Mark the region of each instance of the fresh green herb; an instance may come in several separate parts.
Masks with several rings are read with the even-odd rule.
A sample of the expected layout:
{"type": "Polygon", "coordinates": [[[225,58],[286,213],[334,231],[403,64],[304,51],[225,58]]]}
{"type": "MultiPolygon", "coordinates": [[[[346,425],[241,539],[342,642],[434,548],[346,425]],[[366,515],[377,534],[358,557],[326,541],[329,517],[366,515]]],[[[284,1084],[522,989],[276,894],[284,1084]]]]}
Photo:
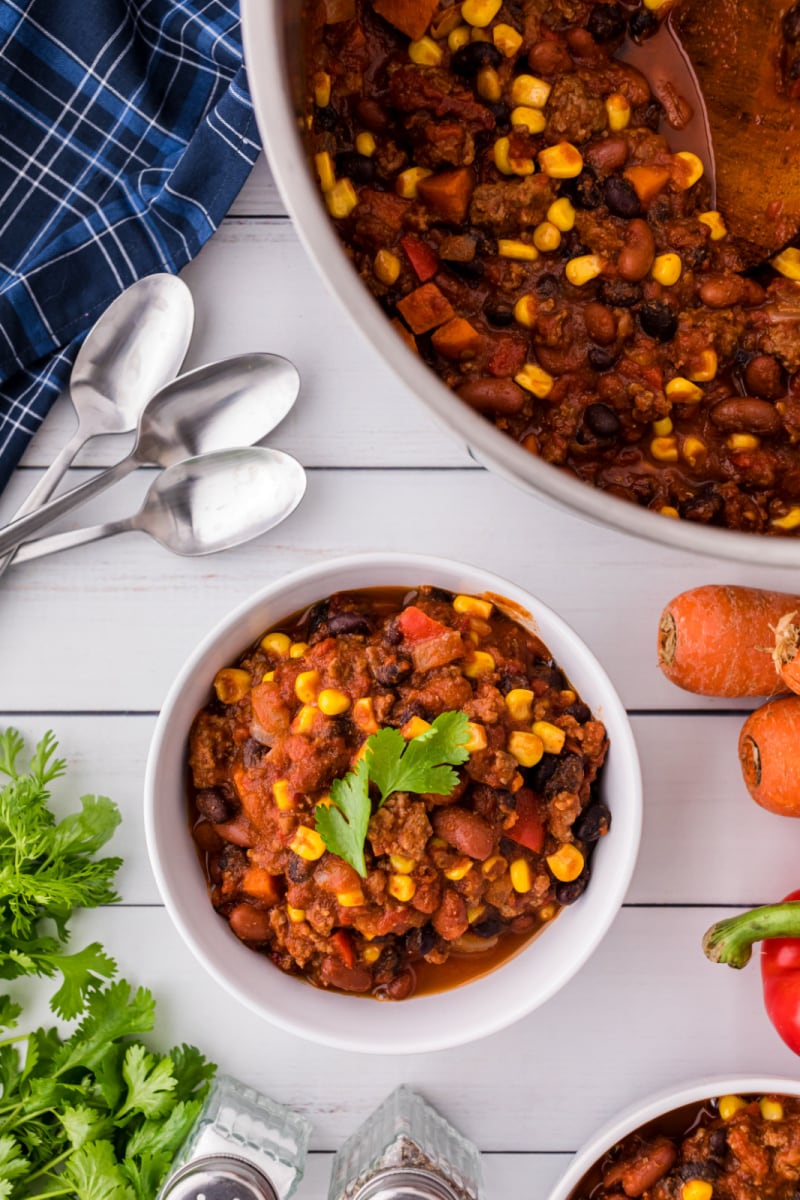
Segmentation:
{"type": "Polygon", "coordinates": [[[396,729],[384,728],[366,740],[366,752],[354,771],[334,782],[330,790],[331,805],[315,808],[316,828],[328,850],[347,861],[364,878],[367,874],[364,851],[368,827],[373,810],[369,790],[372,783],[379,795],[376,808],[380,808],[392,794],[399,792],[432,793],[448,796],[456,786],[459,777],[453,767],[468,760],[469,720],[463,712],[451,711],[439,715],[424,733],[408,741],[396,729]]]}
{"type": "Polygon", "coordinates": [[[96,942],[73,954],[62,953],[69,936],[68,922],[74,910],[116,902],[112,880],[122,861],[118,858],[95,858],[97,852],[111,837],[120,819],[116,806],[105,796],[82,796],[81,811],[58,821],[48,806],[50,783],[65,773],[65,761],[54,756],[58,745],[51,732],[44,736],[25,770],[17,765],[25,743],[18,731],[10,729],[0,734],[0,775],[8,780],[0,791],[0,978],[11,979],[31,973],[52,977],[60,973],[64,981],[50,1002],[54,1010],[67,1020],[78,1015],[89,993],[114,974],[115,965],[96,942]],[[55,935],[42,928],[47,918],[55,927],[55,935]]]}

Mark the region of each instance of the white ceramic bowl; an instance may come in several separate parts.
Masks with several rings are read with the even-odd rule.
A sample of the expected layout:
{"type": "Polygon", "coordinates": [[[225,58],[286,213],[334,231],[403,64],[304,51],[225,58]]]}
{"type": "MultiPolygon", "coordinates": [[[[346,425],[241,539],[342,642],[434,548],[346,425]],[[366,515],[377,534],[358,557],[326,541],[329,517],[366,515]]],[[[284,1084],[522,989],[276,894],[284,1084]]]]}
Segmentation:
{"type": "Polygon", "coordinates": [[[569,1167],[549,1196],[547,1200],[567,1200],[588,1171],[618,1142],[644,1125],[688,1105],[700,1105],[703,1101],[725,1095],[759,1095],[771,1093],[800,1096],[800,1080],[766,1076],[738,1076],[731,1078],[716,1078],[696,1080],[680,1087],[659,1092],[633,1105],[614,1118],[586,1143],[576,1154],[569,1167]]]}
{"type": "Polygon", "coordinates": [[[150,749],[145,782],[146,835],[151,862],[164,903],[186,943],[214,978],[249,1008],[286,1030],[332,1046],[376,1053],[407,1053],[437,1050],[475,1040],[508,1025],[538,1007],[570,979],[597,946],[620,907],[634,867],[641,825],[641,777],[635,744],[625,710],[605,672],[576,634],[549,608],[514,585],[479,568],[417,555],[369,554],[321,563],[268,586],[229,615],[202,641],[181,670],[163,706],[150,749]],[[612,831],[595,849],[592,879],[585,895],[518,955],[487,976],[450,991],[388,1004],[320,990],[279,970],[239,941],[212,907],[187,825],[186,758],[188,733],[195,714],[208,700],[215,671],[234,662],[264,632],[291,614],[336,591],[385,586],[413,587],[427,582],[457,593],[497,593],[532,614],[532,624],[582,697],[607,726],[611,746],[600,789],[612,812],[612,831]]]}

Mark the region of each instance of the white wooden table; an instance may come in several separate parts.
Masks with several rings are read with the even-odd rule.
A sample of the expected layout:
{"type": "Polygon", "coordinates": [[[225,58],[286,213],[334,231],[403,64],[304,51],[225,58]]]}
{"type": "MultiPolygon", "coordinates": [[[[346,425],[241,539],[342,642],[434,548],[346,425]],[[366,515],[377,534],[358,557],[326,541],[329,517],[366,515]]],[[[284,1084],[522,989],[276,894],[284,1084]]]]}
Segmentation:
{"type": "MultiPolygon", "coordinates": [[[[108,793],[125,816],[113,848],[126,857],[119,881],[123,903],[75,920],[75,944],[100,937],[130,980],[152,987],[158,999],[158,1042],[185,1040],[201,1046],[222,1068],[305,1113],[314,1124],[313,1150],[298,1200],[325,1195],[331,1152],[401,1080],[416,1086],[484,1150],[488,1200],[544,1197],[579,1144],[615,1111],[654,1090],[702,1075],[753,1071],[797,1076],[799,1062],[780,1042],[763,1014],[757,965],[739,974],[707,964],[699,947],[702,931],[725,912],[778,899],[800,882],[800,825],[756,810],[740,781],[735,746],[743,714],[731,704],[700,700],[670,687],[656,667],[655,632],[660,608],[675,592],[709,581],[797,588],[791,571],[758,572],[641,543],[555,511],[478,468],[381,363],[320,283],[306,260],[262,162],[223,226],[184,275],[197,303],[196,331],[187,366],[254,348],[281,352],[298,364],[304,387],[296,408],[271,441],[296,455],[310,471],[307,498],[288,522],[256,543],[204,561],[174,558],[142,534],[102,542],[8,572],[0,595],[0,718],[32,739],[53,727],[71,764],[63,803],[89,790],[108,793]],[[356,1058],[280,1033],[247,1012],[206,976],[180,940],[160,903],[144,850],[141,794],[146,753],[158,708],[175,673],[200,636],[247,594],[287,572],[338,553],[385,548],[440,553],[485,565],[537,594],[566,618],[602,659],[631,713],[645,777],[645,819],[641,856],[627,900],[607,938],[578,976],[543,1008],[504,1032],[466,1048],[424,1056],[356,1058]]],[[[69,434],[71,415],[63,405],[50,416],[1,501],[0,516],[9,515],[69,434]]],[[[83,510],[74,525],[132,511],[154,476],[144,469],[83,510]]],[[[83,468],[110,463],[119,448],[98,443],[82,459],[83,468]]]]}

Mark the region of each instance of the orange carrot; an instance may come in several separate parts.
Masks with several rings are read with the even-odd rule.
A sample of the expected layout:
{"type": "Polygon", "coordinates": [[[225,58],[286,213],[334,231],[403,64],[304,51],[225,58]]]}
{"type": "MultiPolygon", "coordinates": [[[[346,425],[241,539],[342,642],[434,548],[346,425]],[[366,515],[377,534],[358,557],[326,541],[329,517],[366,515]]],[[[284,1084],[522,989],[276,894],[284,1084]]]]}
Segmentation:
{"type": "Polygon", "coordinates": [[[719,697],[768,696],[787,690],[777,677],[768,649],[774,642],[773,627],[788,610],[800,607],[800,597],[760,589],[737,586],[707,585],[680,594],[668,604],[661,615],[658,638],[658,662],[664,674],[679,687],[697,694],[719,697]]]}
{"type": "Polygon", "coordinates": [[[772,700],[751,714],[742,728],[739,740],[739,758],[745,783],[753,799],[762,807],[773,813],[800,818],[800,696],[793,695],[772,700]]]}
{"type": "Polygon", "coordinates": [[[787,613],[781,617],[774,627],[775,643],[772,656],[776,671],[787,688],[800,695],[800,626],[797,622],[798,611],[787,613]]]}

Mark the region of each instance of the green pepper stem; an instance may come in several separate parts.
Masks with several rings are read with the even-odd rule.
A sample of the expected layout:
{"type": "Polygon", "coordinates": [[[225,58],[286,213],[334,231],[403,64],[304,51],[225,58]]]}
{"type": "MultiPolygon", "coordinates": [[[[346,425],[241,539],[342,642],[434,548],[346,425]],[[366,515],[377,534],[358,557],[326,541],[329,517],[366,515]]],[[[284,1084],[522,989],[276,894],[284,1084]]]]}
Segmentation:
{"type": "Polygon", "coordinates": [[[706,931],[702,942],[704,953],[713,962],[724,963],[738,969],[744,967],[750,959],[753,943],[762,940],[778,938],[800,938],[800,901],[791,901],[757,908],[716,923],[706,931]]]}

